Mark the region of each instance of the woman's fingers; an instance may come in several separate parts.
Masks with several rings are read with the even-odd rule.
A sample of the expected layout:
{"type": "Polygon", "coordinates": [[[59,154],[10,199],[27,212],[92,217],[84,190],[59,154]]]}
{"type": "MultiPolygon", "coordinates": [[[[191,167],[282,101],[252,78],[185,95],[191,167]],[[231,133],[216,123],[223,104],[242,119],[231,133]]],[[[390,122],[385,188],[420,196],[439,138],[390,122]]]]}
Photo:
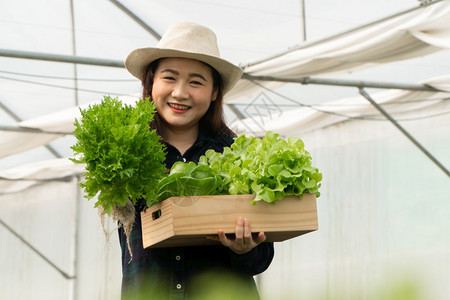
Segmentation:
{"type": "Polygon", "coordinates": [[[266,237],[264,232],[259,232],[259,233],[256,239],[255,240],[256,245],[258,245],[266,240],[266,237]]]}
{"type": "Polygon", "coordinates": [[[249,245],[251,245],[253,240],[252,238],[252,234],[249,220],[244,218],[243,221],[243,238],[244,244],[249,245]]]}
{"type": "Polygon", "coordinates": [[[219,241],[225,246],[228,247],[230,247],[232,241],[228,239],[226,235],[223,230],[219,229],[221,230],[218,230],[219,241]]]}
{"type": "Polygon", "coordinates": [[[236,220],[235,227],[235,240],[237,244],[244,244],[244,230],[245,232],[244,224],[244,220],[242,217],[238,217],[236,220]]]}
{"type": "Polygon", "coordinates": [[[255,247],[266,240],[265,232],[261,232],[254,238],[252,235],[250,222],[247,218],[237,217],[235,224],[235,238],[233,239],[228,238],[222,229],[217,230],[218,236],[216,237],[210,236],[206,238],[215,240],[219,240],[224,246],[228,247],[236,253],[241,255],[250,251],[255,247]]]}

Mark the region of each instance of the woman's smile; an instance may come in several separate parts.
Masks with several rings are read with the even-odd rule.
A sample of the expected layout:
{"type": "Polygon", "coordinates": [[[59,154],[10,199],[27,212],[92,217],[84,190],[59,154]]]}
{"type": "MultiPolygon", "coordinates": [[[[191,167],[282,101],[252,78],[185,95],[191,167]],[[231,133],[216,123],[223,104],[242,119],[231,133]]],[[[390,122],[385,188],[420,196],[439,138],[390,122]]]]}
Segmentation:
{"type": "Polygon", "coordinates": [[[191,107],[183,104],[173,103],[169,102],[168,104],[172,109],[174,112],[179,113],[183,113],[188,111],[191,107]]]}

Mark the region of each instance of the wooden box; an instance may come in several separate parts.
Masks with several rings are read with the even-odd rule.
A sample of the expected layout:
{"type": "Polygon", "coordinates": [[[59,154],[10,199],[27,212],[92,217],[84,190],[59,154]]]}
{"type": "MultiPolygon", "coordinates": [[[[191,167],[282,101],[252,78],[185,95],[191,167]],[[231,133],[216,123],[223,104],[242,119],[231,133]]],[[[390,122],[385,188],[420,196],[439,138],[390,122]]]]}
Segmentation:
{"type": "Polygon", "coordinates": [[[247,218],[250,222],[252,232],[264,231],[268,241],[275,242],[283,241],[318,229],[318,220],[315,194],[306,194],[301,198],[294,196],[288,196],[272,205],[262,201],[257,202],[255,206],[251,202],[255,195],[231,195],[175,197],[170,198],[149,208],[141,213],[143,241],[144,248],[151,247],[165,247],[211,245],[219,242],[207,239],[206,235],[216,235],[218,229],[222,229],[225,233],[233,234],[236,218],[240,216],[247,218]]]}

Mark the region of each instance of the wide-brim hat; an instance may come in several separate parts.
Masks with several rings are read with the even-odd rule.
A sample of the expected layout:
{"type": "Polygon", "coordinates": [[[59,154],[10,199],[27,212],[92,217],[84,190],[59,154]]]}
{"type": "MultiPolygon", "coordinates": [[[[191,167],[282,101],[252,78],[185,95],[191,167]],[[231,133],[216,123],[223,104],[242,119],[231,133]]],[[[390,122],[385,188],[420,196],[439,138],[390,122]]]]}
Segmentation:
{"type": "Polygon", "coordinates": [[[206,27],[198,24],[187,22],[181,22],[173,25],[168,29],[159,42],[156,47],[139,48],[132,51],[125,60],[125,67],[132,75],[141,80],[150,63],[160,58],[170,57],[187,58],[199,60],[211,66],[221,75],[223,86],[223,92],[224,94],[230,90],[242,76],[243,72],[242,68],[231,63],[224,59],[220,58],[216,35],[213,31],[206,27]]]}

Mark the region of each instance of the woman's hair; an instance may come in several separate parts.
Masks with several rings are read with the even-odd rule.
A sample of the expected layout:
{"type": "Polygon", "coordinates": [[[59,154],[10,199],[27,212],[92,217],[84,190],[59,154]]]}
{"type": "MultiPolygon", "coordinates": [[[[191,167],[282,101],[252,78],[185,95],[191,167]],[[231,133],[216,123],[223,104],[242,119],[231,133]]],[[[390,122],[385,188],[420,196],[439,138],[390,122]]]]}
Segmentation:
{"type": "MultiPolygon", "coordinates": [[[[222,105],[224,96],[223,93],[223,86],[220,74],[212,67],[206,64],[212,70],[213,82],[213,89],[217,89],[217,95],[216,100],[211,102],[210,106],[206,113],[199,122],[199,127],[204,129],[212,136],[216,137],[222,135],[236,137],[236,134],[225,124],[222,105]]],[[[143,91],[143,95],[144,102],[147,98],[152,102],[152,91],[154,76],[154,74],[158,66],[161,59],[159,59],[152,62],[147,68],[147,70],[144,74],[142,79],[143,91]]],[[[150,124],[152,129],[155,129],[158,134],[160,135],[163,124],[161,118],[158,113],[155,113],[154,121],[150,124]]]]}

